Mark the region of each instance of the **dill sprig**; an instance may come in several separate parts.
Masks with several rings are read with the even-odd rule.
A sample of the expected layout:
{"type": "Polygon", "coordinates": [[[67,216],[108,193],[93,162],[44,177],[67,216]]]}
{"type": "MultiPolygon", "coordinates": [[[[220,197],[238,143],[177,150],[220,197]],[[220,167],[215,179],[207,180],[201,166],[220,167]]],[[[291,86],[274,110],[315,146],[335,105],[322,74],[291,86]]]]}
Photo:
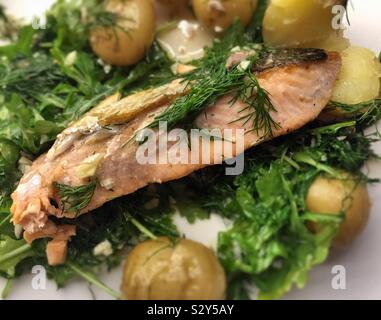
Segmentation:
{"type": "Polygon", "coordinates": [[[33,96],[34,97],[49,92],[55,86],[66,78],[59,68],[50,57],[43,53],[39,52],[30,57],[16,59],[10,63],[6,64],[0,64],[0,83],[1,91],[5,91],[7,94],[12,93],[16,93],[27,99],[33,96]]]}
{"type": "Polygon", "coordinates": [[[362,128],[366,128],[374,124],[381,119],[381,99],[375,99],[373,100],[356,104],[347,104],[331,101],[325,110],[330,111],[338,110],[342,112],[349,118],[353,118],[357,120],[357,124],[362,128]]]}
{"type": "Polygon", "coordinates": [[[54,185],[59,195],[62,209],[63,212],[73,212],[78,215],[82,209],[86,208],[90,202],[94,194],[95,190],[97,184],[96,181],[91,181],[90,183],[85,185],[79,186],[71,186],[55,182],[54,185]]]}
{"type": "Polygon", "coordinates": [[[109,11],[107,11],[105,7],[103,5],[92,8],[89,8],[89,14],[90,18],[86,24],[86,27],[90,30],[97,27],[111,28],[115,33],[115,29],[119,29],[123,31],[128,34],[128,29],[124,26],[122,22],[127,21],[133,21],[132,18],[126,17],[121,14],[116,13],[109,11]]]}
{"type": "Polygon", "coordinates": [[[247,105],[244,111],[251,108],[252,112],[247,117],[246,123],[252,119],[253,130],[258,131],[263,130],[266,135],[272,135],[272,130],[276,125],[271,116],[270,112],[275,110],[266,91],[261,88],[254,74],[251,73],[252,68],[255,63],[267,49],[261,46],[257,51],[253,51],[253,55],[249,58],[247,68],[242,68],[240,64],[227,68],[226,63],[231,53],[232,45],[225,47],[218,42],[213,48],[207,52],[206,58],[198,62],[198,68],[184,76],[184,81],[186,81],[190,87],[190,92],[186,95],[177,99],[171,106],[153,120],[149,127],[157,127],[161,121],[165,121],[170,129],[187,119],[193,120],[196,116],[208,106],[216,102],[217,99],[227,94],[234,94],[231,105],[239,99],[247,105]]]}
{"type": "Polygon", "coordinates": [[[274,121],[269,112],[276,112],[276,110],[272,103],[266,90],[265,90],[260,86],[256,77],[252,73],[248,72],[246,76],[246,86],[244,86],[237,91],[236,99],[243,101],[247,106],[238,112],[245,115],[233,121],[231,123],[244,120],[244,126],[251,121],[253,129],[250,131],[255,131],[258,135],[261,128],[263,131],[263,137],[273,137],[273,128],[278,128],[281,126],[274,121]]]}
{"type": "Polygon", "coordinates": [[[232,119],[231,123],[243,120],[245,125],[251,121],[253,131],[259,134],[263,134],[264,138],[273,136],[273,130],[280,126],[272,119],[272,113],[276,112],[268,93],[261,87],[254,72],[302,61],[319,61],[327,58],[325,51],[318,49],[285,49],[277,50],[269,48],[262,44],[252,43],[243,29],[238,21],[228,31],[223,40],[217,41],[211,49],[206,49],[205,58],[194,62],[197,68],[182,77],[191,89],[188,94],[177,99],[163,112],[155,118],[149,127],[154,128],[158,127],[160,122],[166,122],[169,128],[185,122],[192,123],[195,117],[208,106],[214,104],[218,98],[232,93],[231,105],[240,99],[246,106],[240,112],[241,116],[237,119],[232,119]],[[248,57],[232,66],[227,65],[228,60],[234,53],[236,46],[239,51],[246,51],[248,57]]]}

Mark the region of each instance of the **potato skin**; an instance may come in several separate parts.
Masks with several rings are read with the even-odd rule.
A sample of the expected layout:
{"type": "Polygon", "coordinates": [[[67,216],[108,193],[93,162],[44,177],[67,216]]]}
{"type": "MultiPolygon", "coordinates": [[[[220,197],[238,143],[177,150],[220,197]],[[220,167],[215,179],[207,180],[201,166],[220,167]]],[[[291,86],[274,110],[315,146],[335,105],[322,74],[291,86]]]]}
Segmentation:
{"type": "Polygon", "coordinates": [[[214,254],[210,249],[196,242],[184,239],[180,239],[174,243],[167,238],[162,237],[155,240],[146,241],[136,246],[129,255],[125,264],[122,288],[123,297],[128,300],[220,300],[225,298],[226,282],[225,273],[214,254]]]}
{"type": "Polygon", "coordinates": [[[216,32],[221,32],[226,29],[231,25],[235,18],[239,18],[244,25],[247,25],[250,21],[257,7],[258,0],[215,0],[217,1],[209,0],[193,0],[192,2],[195,15],[200,22],[201,23],[208,28],[216,32]]]}
{"type": "Polygon", "coordinates": [[[143,58],[146,52],[153,42],[155,29],[155,11],[151,0],[109,0],[106,4],[106,10],[117,14],[121,16],[116,27],[106,27],[102,26],[96,27],[91,31],[90,40],[90,44],[94,52],[105,62],[112,65],[121,66],[133,65],[143,58]]]}
{"type": "MultiPolygon", "coordinates": [[[[344,212],[345,218],[341,226],[338,235],[334,238],[333,246],[337,248],[341,248],[351,243],[363,230],[367,224],[371,205],[368,192],[366,186],[358,181],[353,177],[347,174],[343,174],[343,179],[333,179],[320,176],[314,181],[309,190],[307,195],[306,202],[308,210],[315,213],[336,214],[344,212]]],[[[310,223],[309,226],[312,231],[316,232],[319,228],[316,223],[310,223]]]]}
{"type": "Polygon", "coordinates": [[[299,1],[301,0],[272,0],[265,13],[263,24],[263,35],[265,43],[274,47],[298,47],[302,46],[313,47],[312,43],[324,43],[325,40],[330,37],[333,31],[331,23],[333,17],[331,11],[332,5],[344,3],[340,0],[325,1],[317,0],[299,1]]]}

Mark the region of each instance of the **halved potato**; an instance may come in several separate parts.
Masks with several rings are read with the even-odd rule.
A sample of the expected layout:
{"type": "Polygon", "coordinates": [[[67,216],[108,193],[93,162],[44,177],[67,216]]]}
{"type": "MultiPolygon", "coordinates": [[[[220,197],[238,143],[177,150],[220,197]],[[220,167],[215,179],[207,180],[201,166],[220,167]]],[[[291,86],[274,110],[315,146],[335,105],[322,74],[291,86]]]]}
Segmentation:
{"type": "Polygon", "coordinates": [[[205,52],[204,47],[211,47],[213,43],[213,34],[200,25],[197,20],[184,20],[179,21],[178,25],[168,30],[165,30],[157,34],[157,40],[160,45],[167,53],[171,59],[182,63],[186,63],[203,57],[205,52]]]}
{"type": "Polygon", "coordinates": [[[348,104],[354,104],[368,101],[378,97],[380,90],[381,64],[374,53],[369,49],[358,47],[350,47],[342,52],[342,68],[337,82],[334,89],[332,100],[338,102],[348,104]]]}

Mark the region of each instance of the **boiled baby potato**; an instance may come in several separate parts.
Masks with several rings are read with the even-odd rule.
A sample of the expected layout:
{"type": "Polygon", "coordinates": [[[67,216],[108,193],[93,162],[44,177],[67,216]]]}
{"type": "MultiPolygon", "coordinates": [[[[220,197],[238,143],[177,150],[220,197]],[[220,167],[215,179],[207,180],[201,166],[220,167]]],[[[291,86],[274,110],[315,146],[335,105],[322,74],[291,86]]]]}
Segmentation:
{"type": "MultiPolygon", "coordinates": [[[[350,175],[346,173],[342,175],[342,179],[338,179],[328,178],[321,176],[316,179],[311,186],[308,192],[306,200],[308,210],[312,212],[324,214],[339,214],[343,212],[345,217],[338,234],[334,240],[333,246],[341,248],[345,246],[354,240],[362,231],[368,222],[370,209],[370,200],[366,186],[350,175]]],[[[315,222],[309,225],[312,231],[318,231],[319,227],[315,222]]]]}
{"type": "Polygon", "coordinates": [[[219,300],[225,298],[226,280],[225,273],[213,252],[202,244],[192,241],[184,239],[180,239],[173,241],[164,237],[154,240],[146,241],[136,246],[129,255],[125,264],[122,287],[123,298],[130,300],[219,300]]]}
{"type": "Polygon", "coordinates": [[[243,25],[247,25],[250,21],[257,7],[258,0],[193,0],[192,2],[195,15],[202,24],[217,33],[226,30],[236,18],[240,19],[243,25]]]}
{"type": "Polygon", "coordinates": [[[374,53],[369,49],[358,47],[350,47],[341,53],[342,59],[342,67],[338,79],[334,88],[332,99],[334,101],[346,104],[355,104],[368,101],[378,97],[380,90],[381,64],[374,53]]]}
{"type": "Polygon", "coordinates": [[[115,26],[99,26],[94,28],[91,32],[90,39],[90,43],[93,50],[103,61],[111,65],[122,66],[132,65],[136,63],[144,57],[146,52],[152,44],[154,38],[155,26],[155,13],[153,4],[151,0],[110,0],[106,2],[105,10],[117,14],[118,18],[115,26]]]}
{"type": "Polygon", "coordinates": [[[332,11],[332,5],[342,3],[342,1],[335,1],[313,0],[304,1],[298,0],[271,0],[270,4],[266,10],[263,23],[263,35],[265,43],[274,47],[295,47],[304,45],[309,43],[325,41],[333,32],[332,23],[333,16],[332,11]]]}

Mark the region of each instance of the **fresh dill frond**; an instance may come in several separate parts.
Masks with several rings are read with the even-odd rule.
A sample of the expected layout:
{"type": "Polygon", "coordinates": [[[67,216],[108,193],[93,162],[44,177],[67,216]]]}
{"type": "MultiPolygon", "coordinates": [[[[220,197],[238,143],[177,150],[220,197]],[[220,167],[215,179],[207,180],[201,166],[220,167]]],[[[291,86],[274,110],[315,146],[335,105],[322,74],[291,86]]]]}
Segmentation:
{"type": "Polygon", "coordinates": [[[356,115],[359,114],[363,114],[365,109],[366,110],[367,110],[375,105],[381,105],[381,99],[376,99],[372,100],[355,104],[349,104],[332,101],[331,101],[327,107],[328,108],[332,110],[333,109],[338,109],[343,112],[356,115]]]}
{"type": "Polygon", "coordinates": [[[0,64],[0,83],[1,91],[7,94],[14,93],[18,94],[27,99],[49,92],[50,90],[61,82],[65,80],[65,77],[53,60],[44,53],[40,52],[30,57],[16,59],[10,63],[0,64]]]}
{"type": "Polygon", "coordinates": [[[186,81],[191,88],[189,94],[179,98],[167,109],[155,118],[149,127],[157,127],[162,120],[167,123],[169,128],[171,128],[187,119],[191,121],[202,111],[208,106],[216,102],[221,97],[228,94],[233,94],[232,104],[239,99],[246,104],[252,111],[251,115],[248,120],[252,120],[253,130],[259,131],[262,130],[268,135],[272,135],[272,130],[276,125],[271,117],[270,112],[275,110],[268,96],[267,92],[261,88],[254,74],[251,73],[252,66],[265,49],[259,49],[253,52],[252,57],[248,58],[248,68],[243,68],[239,65],[234,65],[230,68],[226,66],[227,60],[232,53],[231,51],[232,47],[222,48],[218,42],[215,47],[207,52],[206,56],[203,60],[198,62],[198,68],[184,76],[184,81],[186,81]]]}
{"type": "Polygon", "coordinates": [[[247,72],[245,81],[246,85],[242,87],[237,91],[236,98],[244,102],[247,106],[240,111],[240,113],[245,113],[243,116],[231,122],[231,123],[244,120],[244,125],[247,123],[252,122],[252,130],[259,134],[261,129],[263,132],[263,137],[273,137],[273,129],[281,127],[280,125],[274,121],[269,112],[277,112],[271,101],[267,92],[260,86],[256,77],[251,72],[247,72]]]}
{"type": "Polygon", "coordinates": [[[331,101],[327,107],[327,111],[333,111],[337,110],[343,113],[347,117],[356,119],[358,123],[356,124],[362,128],[366,128],[378,122],[381,118],[381,99],[375,99],[373,100],[356,104],[347,104],[331,101]]]}
{"type": "Polygon", "coordinates": [[[89,8],[88,16],[90,17],[87,23],[86,22],[86,27],[90,30],[97,27],[101,27],[110,28],[115,31],[115,29],[119,29],[123,31],[128,35],[128,29],[124,26],[122,22],[130,20],[132,21],[132,19],[124,16],[120,14],[109,11],[102,5],[93,8],[89,8]]]}
{"type": "Polygon", "coordinates": [[[55,182],[54,185],[59,195],[62,209],[62,211],[67,212],[73,212],[78,215],[82,209],[86,208],[90,202],[94,194],[95,190],[97,184],[96,181],[91,181],[89,184],[80,186],[71,186],[55,182]]]}
{"type": "Polygon", "coordinates": [[[257,45],[255,50],[251,50],[251,57],[248,58],[249,65],[245,68],[241,68],[239,65],[227,66],[228,58],[233,54],[232,49],[237,46],[242,46],[246,44],[247,37],[241,24],[237,21],[226,33],[223,40],[216,40],[212,48],[206,50],[204,58],[195,62],[197,68],[184,76],[184,81],[186,81],[190,87],[190,92],[186,95],[176,99],[172,105],[153,120],[149,127],[154,128],[158,126],[160,122],[165,121],[170,129],[177,125],[183,123],[186,119],[192,122],[198,114],[204,110],[208,105],[215,103],[217,99],[227,94],[233,94],[235,98],[230,102],[233,103],[239,98],[253,108],[258,109],[253,124],[255,130],[262,130],[271,134],[273,122],[269,113],[273,108],[266,92],[261,89],[253,74],[250,72],[256,60],[260,58],[267,49],[261,45],[257,45]],[[259,93],[258,97],[248,96],[250,92],[255,95],[259,93]]]}

